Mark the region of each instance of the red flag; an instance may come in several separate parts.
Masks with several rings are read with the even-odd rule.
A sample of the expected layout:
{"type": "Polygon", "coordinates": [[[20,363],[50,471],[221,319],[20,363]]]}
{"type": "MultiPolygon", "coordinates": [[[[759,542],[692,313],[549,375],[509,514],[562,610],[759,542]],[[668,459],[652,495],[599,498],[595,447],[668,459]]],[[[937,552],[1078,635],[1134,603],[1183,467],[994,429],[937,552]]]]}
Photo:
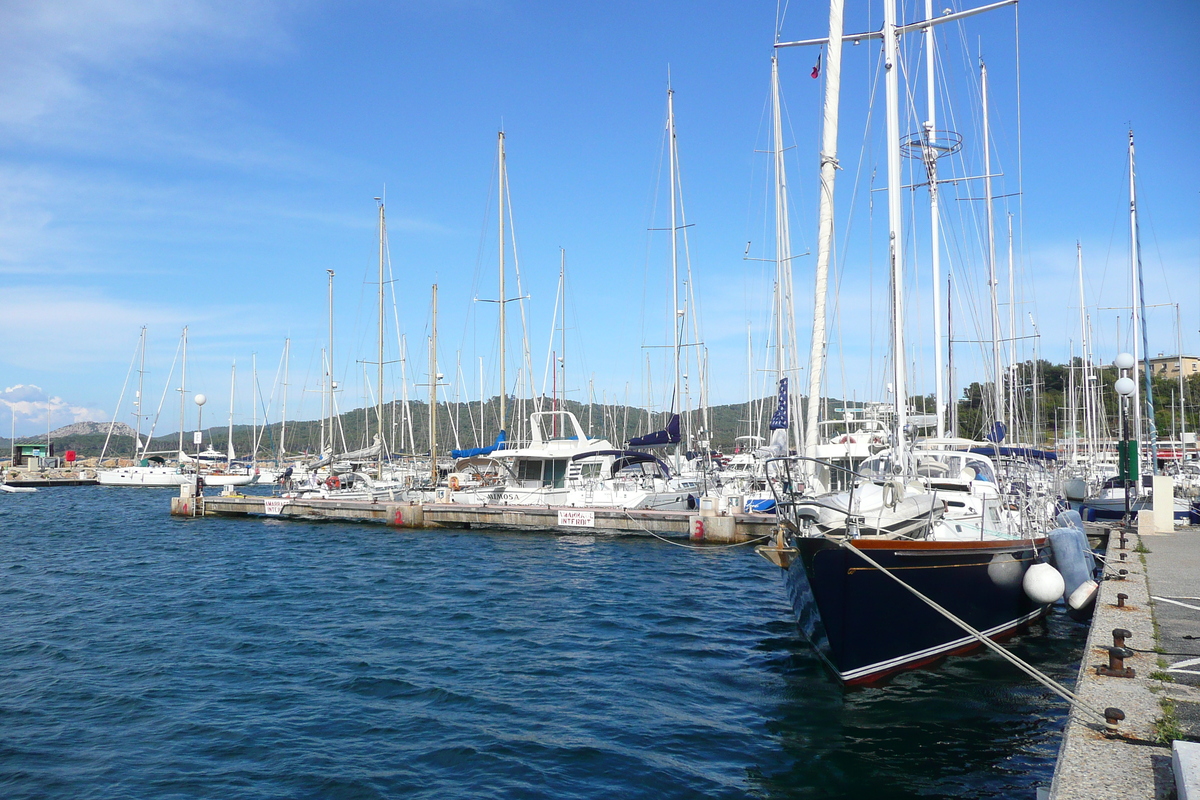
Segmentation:
{"type": "Polygon", "coordinates": [[[815,79],[819,78],[820,74],[821,66],[821,55],[819,52],[817,61],[811,72],[811,77],[815,79]]]}

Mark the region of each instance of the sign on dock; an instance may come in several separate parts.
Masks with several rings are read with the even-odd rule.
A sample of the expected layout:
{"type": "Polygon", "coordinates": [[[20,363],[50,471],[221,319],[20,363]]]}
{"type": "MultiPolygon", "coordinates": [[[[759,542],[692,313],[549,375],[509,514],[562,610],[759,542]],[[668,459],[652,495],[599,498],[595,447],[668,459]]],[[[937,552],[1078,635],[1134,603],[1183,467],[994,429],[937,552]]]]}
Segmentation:
{"type": "Polygon", "coordinates": [[[568,527],[580,527],[595,528],[595,512],[569,509],[559,509],[557,513],[559,526],[568,527]]]}

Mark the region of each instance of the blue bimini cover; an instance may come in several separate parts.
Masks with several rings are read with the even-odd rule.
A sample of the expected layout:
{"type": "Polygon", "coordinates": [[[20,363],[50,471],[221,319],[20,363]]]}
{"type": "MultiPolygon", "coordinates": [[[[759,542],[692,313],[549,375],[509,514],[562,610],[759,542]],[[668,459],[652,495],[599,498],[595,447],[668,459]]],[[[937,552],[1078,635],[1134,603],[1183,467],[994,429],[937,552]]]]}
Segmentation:
{"type": "Polygon", "coordinates": [[[467,458],[484,455],[488,455],[498,449],[503,449],[506,439],[506,432],[501,429],[493,445],[486,447],[461,450],[455,449],[451,451],[451,457],[455,459],[467,458]]]}

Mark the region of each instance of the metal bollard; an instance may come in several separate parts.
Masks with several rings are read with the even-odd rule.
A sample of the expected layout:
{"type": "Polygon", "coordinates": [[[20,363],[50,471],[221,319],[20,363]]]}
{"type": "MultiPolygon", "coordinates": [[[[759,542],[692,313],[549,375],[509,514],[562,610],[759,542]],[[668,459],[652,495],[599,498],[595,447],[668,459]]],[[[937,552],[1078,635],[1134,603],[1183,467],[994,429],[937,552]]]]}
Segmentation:
{"type": "Polygon", "coordinates": [[[1113,707],[1107,707],[1104,712],[1106,724],[1110,732],[1115,732],[1119,722],[1125,720],[1125,714],[1121,709],[1113,707]]]}
{"type": "Polygon", "coordinates": [[[1128,573],[1128,569],[1118,569],[1118,575],[1117,580],[1125,580],[1128,573]]]}
{"type": "Polygon", "coordinates": [[[1121,552],[1120,555],[1120,560],[1122,561],[1126,561],[1128,556],[1129,555],[1125,552],[1121,552]]]}
{"type": "Polygon", "coordinates": [[[1132,636],[1131,632],[1126,629],[1118,628],[1112,630],[1113,642],[1113,646],[1123,648],[1125,647],[1126,640],[1132,636]]]}
{"type": "Polygon", "coordinates": [[[1134,652],[1126,647],[1105,647],[1109,655],[1109,663],[1108,667],[1100,666],[1096,668],[1098,674],[1111,677],[1128,678],[1135,678],[1135,670],[1124,666],[1124,659],[1134,656],[1134,652]]]}
{"type": "Polygon", "coordinates": [[[1122,530],[1120,534],[1119,546],[1122,550],[1127,549],[1126,532],[1122,530]]]}
{"type": "Polygon", "coordinates": [[[1116,607],[1119,608],[1125,608],[1125,602],[1128,598],[1128,595],[1124,593],[1118,593],[1116,607]]]}

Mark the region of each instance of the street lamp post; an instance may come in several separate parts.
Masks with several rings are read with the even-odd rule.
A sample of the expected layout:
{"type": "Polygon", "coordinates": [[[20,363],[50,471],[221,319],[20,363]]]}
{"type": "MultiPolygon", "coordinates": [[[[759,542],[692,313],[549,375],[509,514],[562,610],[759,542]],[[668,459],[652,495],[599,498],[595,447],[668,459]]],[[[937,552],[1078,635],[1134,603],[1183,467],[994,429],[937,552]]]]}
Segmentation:
{"type": "Polygon", "coordinates": [[[1137,468],[1136,461],[1132,458],[1128,441],[1129,433],[1127,400],[1136,391],[1136,385],[1133,379],[1127,376],[1126,372],[1134,367],[1137,362],[1130,353],[1121,353],[1114,359],[1114,364],[1122,374],[1115,383],[1114,388],[1120,398],[1121,428],[1121,453],[1118,461],[1124,488],[1125,506],[1123,524],[1128,527],[1130,523],[1130,478],[1137,468]]]}
{"type": "MultiPolygon", "coordinates": [[[[194,396],[194,401],[198,407],[198,421],[195,442],[198,459],[201,452],[200,447],[202,443],[202,412],[203,406],[206,402],[206,396],[203,394],[198,394],[194,396]]],[[[200,466],[197,463],[197,468],[200,466]]]]}

